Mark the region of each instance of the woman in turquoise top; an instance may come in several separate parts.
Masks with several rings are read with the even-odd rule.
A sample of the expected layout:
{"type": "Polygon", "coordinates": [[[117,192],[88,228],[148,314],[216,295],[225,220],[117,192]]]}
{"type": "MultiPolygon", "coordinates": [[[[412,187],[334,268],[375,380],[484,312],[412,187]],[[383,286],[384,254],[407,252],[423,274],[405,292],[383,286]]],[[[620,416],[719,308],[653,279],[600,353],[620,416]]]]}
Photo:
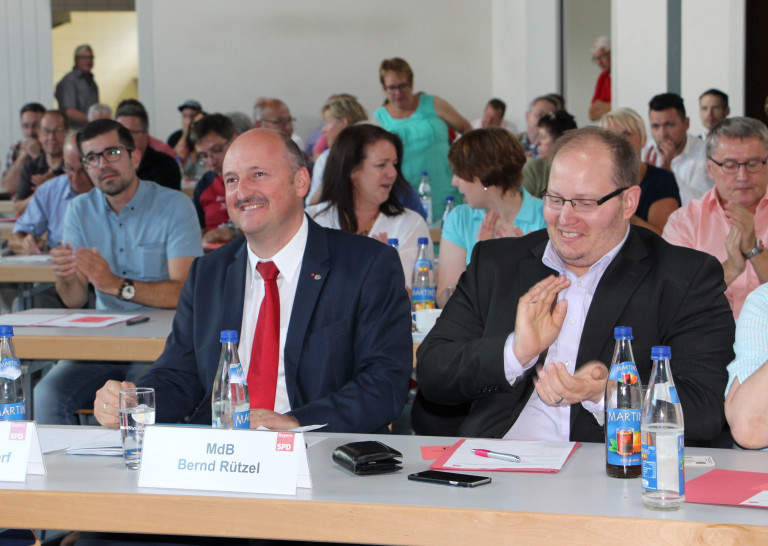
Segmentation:
{"type": "Polygon", "coordinates": [[[476,242],[499,237],[516,237],[545,227],[542,201],[530,195],[522,186],[522,170],[526,160],[524,149],[517,139],[504,128],[490,127],[469,132],[451,146],[448,158],[454,172],[453,183],[463,195],[466,203],[455,208],[448,216],[442,229],[439,258],[439,269],[437,283],[437,303],[442,307],[446,301],[446,287],[457,283],[470,260],[472,250],[476,242]]]}
{"type": "Polygon", "coordinates": [[[382,61],[380,68],[380,80],[387,97],[386,104],[374,112],[374,116],[380,126],[398,135],[403,142],[404,150],[402,173],[414,189],[418,189],[422,172],[427,172],[432,192],[433,220],[441,219],[447,194],[458,198],[457,192],[451,187],[452,174],[447,158],[449,147],[448,126],[462,134],[471,131],[471,125],[446,101],[433,95],[413,93],[413,73],[408,63],[399,57],[382,61]]]}

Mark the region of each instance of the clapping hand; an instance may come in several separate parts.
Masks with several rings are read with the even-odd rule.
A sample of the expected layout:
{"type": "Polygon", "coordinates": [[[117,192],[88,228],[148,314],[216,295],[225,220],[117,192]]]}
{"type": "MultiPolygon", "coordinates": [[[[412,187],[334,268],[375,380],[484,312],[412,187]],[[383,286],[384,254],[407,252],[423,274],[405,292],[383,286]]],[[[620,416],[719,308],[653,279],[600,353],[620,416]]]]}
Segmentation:
{"type": "Polygon", "coordinates": [[[552,345],[559,335],[567,310],[567,301],[563,299],[553,306],[558,293],[569,286],[570,282],[565,275],[559,276],[551,275],[535,285],[524,295],[520,299],[518,303],[515,326],[513,351],[516,357],[521,364],[528,362],[552,345]]]}

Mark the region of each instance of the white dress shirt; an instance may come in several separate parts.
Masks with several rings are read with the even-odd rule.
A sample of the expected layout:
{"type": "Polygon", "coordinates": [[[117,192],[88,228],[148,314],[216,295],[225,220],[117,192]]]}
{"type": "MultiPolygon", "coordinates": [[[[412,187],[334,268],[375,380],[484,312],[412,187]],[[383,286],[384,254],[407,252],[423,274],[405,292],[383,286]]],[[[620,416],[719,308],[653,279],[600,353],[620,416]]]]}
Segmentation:
{"type": "MultiPolygon", "coordinates": [[[[699,199],[715,185],[709,177],[706,167],[706,146],[704,141],[687,132],[685,146],[681,153],[672,159],[670,167],[677,180],[680,192],[682,207],[693,199],[699,199]]],[[[641,157],[646,157],[647,150],[656,146],[654,139],[649,139],[642,151],[641,157]]],[[[656,166],[660,166],[662,159],[657,150],[656,166]]]]}
{"type": "Polygon", "coordinates": [[[263,279],[255,267],[259,261],[273,261],[280,272],[276,281],[280,299],[280,318],[279,363],[274,412],[284,414],[291,410],[285,379],[284,352],[286,338],[308,235],[308,220],[304,214],[301,227],[291,240],[269,260],[260,259],[248,246],[248,275],[246,273],[240,341],[238,352],[245,376],[247,378],[250,361],[251,350],[260,308],[265,292],[263,279]]]}
{"type": "MultiPolygon", "coordinates": [[[[587,273],[579,277],[568,269],[549,241],[542,258],[542,262],[562,275],[566,275],[572,283],[558,294],[557,301],[568,300],[567,314],[558,337],[548,351],[545,360],[545,366],[555,362],[563,362],[570,374],[574,375],[577,356],[585,320],[595,292],[604,273],[626,241],[629,234],[629,227],[621,242],[588,269],[587,273]]],[[[568,441],[570,436],[570,420],[571,408],[567,406],[553,406],[548,399],[545,404],[535,389],[511,429],[505,434],[504,439],[531,440],[547,440],[568,441]]],[[[522,374],[537,362],[539,356],[522,365],[514,355],[514,332],[507,337],[504,352],[504,362],[507,379],[512,385],[522,374]]],[[[604,407],[603,401],[596,403],[586,400],[582,402],[584,408],[597,416],[602,414],[604,407]]]]}

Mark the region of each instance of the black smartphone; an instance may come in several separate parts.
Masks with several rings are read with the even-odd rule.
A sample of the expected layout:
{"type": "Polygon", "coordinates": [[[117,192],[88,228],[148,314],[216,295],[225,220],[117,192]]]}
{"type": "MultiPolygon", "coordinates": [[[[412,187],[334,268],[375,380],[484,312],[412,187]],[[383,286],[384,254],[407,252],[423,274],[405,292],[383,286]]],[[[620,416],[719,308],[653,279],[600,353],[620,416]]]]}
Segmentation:
{"type": "Polygon", "coordinates": [[[461,487],[474,487],[490,483],[493,480],[489,477],[441,471],[429,470],[408,475],[408,479],[412,481],[416,481],[461,487]]]}

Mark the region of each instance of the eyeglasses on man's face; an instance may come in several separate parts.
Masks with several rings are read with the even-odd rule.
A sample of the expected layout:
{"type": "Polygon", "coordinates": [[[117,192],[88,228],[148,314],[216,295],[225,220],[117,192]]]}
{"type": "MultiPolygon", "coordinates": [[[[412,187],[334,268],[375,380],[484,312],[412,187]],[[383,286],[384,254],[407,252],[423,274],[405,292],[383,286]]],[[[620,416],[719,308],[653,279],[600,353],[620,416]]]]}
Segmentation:
{"type": "Polygon", "coordinates": [[[225,152],[226,147],[229,141],[224,143],[216,146],[211,147],[211,149],[207,151],[198,152],[197,156],[200,164],[203,164],[208,161],[215,158],[221,157],[225,152]]]}
{"type": "Polygon", "coordinates": [[[624,187],[612,192],[599,199],[568,199],[558,196],[549,194],[546,190],[542,192],[541,197],[547,207],[554,210],[561,210],[566,202],[569,202],[574,210],[578,212],[588,212],[595,211],[601,205],[624,192],[628,188],[624,187]]]}
{"type": "Polygon", "coordinates": [[[93,152],[86,155],[81,158],[82,163],[84,168],[89,169],[97,168],[100,163],[100,159],[103,158],[108,163],[114,163],[120,160],[123,154],[127,152],[129,154],[135,148],[130,148],[123,146],[119,146],[115,147],[109,147],[100,152],[93,152]]]}
{"type": "Polygon", "coordinates": [[[57,128],[52,130],[50,129],[41,129],[40,132],[41,136],[47,137],[48,136],[60,136],[66,133],[66,129],[62,128],[57,128]]]}
{"type": "Polygon", "coordinates": [[[720,167],[725,174],[737,174],[742,165],[748,173],[755,174],[760,172],[768,161],[768,157],[762,160],[756,159],[751,159],[746,162],[738,162],[734,160],[727,160],[723,162],[719,162],[710,156],[708,156],[708,159],[720,167]]]}
{"type": "Polygon", "coordinates": [[[389,92],[403,91],[411,86],[411,83],[407,82],[402,82],[402,83],[395,85],[390,85],[384,86],[384,89],[389,92]]]}
{"type": "Polygon", "coordinates": [[[296,118],[292,117],[286,117],[282,118],[278,118],[274,120],[261,119],[260,122],[266,125],[279,126],[277,127],[285,126],[296,121],[296,118]]]}

